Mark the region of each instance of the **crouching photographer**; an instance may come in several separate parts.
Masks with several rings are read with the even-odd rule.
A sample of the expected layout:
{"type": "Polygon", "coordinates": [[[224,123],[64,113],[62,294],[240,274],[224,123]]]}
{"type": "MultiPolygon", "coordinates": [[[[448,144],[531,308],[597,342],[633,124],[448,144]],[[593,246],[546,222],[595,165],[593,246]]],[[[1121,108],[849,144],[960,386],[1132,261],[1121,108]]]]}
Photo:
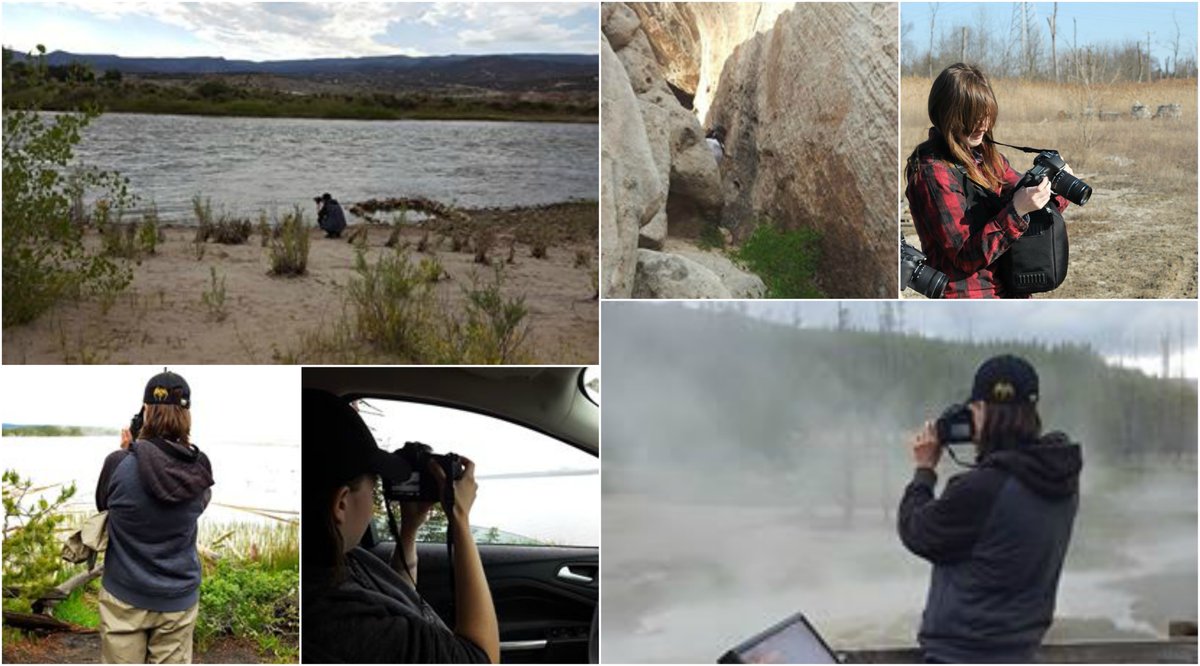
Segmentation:
{"type": "Polygon", "coordinates": [[[902,265],[906,271],[904,285],[931,297],[958,298],[1020,298],[1058,288],[1066,278],[1068,253],[1065,221],[1061,215],[1070,201],[1083,206],[1091,196],[1091,187],[1073,175],[1072,169],[1055,151],[1013,146],[1019,150],[1038,153],[1029,172],[1018,174],[998,149],[992,134],[998,115],[998,104],[989,83],[980,69],[959,63],[947,67],[933,83],[928,99],[929,139],[917,146],[906,162],[906,195],[923,254],[902,251],[902,265]],[[944,273],[946,281],[911,281],[908,277],[930,276],[944,273]],[[916,270],[923,266],[933,272],[916,270]]]}
{"type": "Polygon", "coordinates": [[[499,654],[498,623],[479,553],[470,530],[469,517],[477,489],[473,462],[462,457],[433,455],[424,445],[412,445],[391,454],[379,448],[366,425],[348,403],[326,392],[305,388],[302,399],[303,503],[302,649],[306,662],[387,663],[498,663],[499,654]],[[455,592],[454,630],[450,629],[418,593],[416,535],[434,505],[441,502],[448,519],[447,542],[453,546],[450,568],[455,592]],[[397,544],[390,564],[358,545],[374,516],[376,483],[382,480],[390,520],[392,500],[400,504],[399,525],[391,519],[397,544]]]}
{"type": "Polygon", "coordinates": [[[928,663],[1030,662],[1052,620],[1059,577],[1067,550],[1078,503],[1078,478],[1082,465],[1080,448],[1060,432],[1042,435],[1038,411],[1038,377],[1033,367],[1024,359],[1005,355],[987,360],[977,371],[969,401],[947,409],[937,421],[927,422],[914,438],[912,449],[916,470],[902,497],[898,513],[898,534],[908,550],[932,563],[933,569],[918,639],[928,663]],[[959,463],[960,459],[953,449],[962,444],[975,449],[970,470],[950,478],[941,495],[935,498],[936,467],[944,450],[959,463]]]}

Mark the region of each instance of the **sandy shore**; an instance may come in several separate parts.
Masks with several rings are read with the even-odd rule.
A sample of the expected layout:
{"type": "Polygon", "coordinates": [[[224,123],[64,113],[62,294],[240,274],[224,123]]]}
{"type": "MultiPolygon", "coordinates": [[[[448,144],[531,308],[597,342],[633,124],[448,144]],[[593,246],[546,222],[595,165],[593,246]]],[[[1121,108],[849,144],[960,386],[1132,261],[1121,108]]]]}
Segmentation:
{"type": "MultiPolygon", "coordinates": [[[[345,354],[315,352],[310,340],[344,320],[353,326],[354,314],[344,306],[346,286],[354,276],[355,247],[346,240],[359,225],[367,229],[367,259],[373,262],[385,248],[390,228],[355,224],[339,240],[325,239],[320,230],[312,230],[307,275],[293,278],[269,276],[269,257],[257,233],[242,245],[205,244],[203,258],[197,259],[193,227],[166,227],[156,253],[133,266],[133,282],[111,302],[87,301],[61,303],[35,321],[3,330],[3,363],[76,363],[223,364],[347,362],[347,356],[366,362],[407,363],[407,359],[391,358],[360,342],[345,354]],[[217,322],[201,296],[210,289],[212,268],[225,280],[227,317],[217,322]]],[[[504,265],[504,296],[525,296],[529,334],[521,351],[530,364],[595,364],[598,360],[598,303],[595,294],[597,208],[593,202],[507,211],[473,211],[459,229],[489,225],[495,229],[497,241],[488,258],[504,265]],[[546,259],[531,257],[531,237],[540,234],[550,240],[546,259]],[[587,266],[578,266],[577,254],[587,254],[587,266]],[[514,263],[507,263],[511,244],[514,263]]],[[[435,256],[449,277],[436,285],[438,297],[450,312],[460,308],[473,273],[486,282],[493,275],[490,267],[475,263],[472,250],[450,251],[455,228],[445,224],[433,231],[415,226],[403,230],[401,245],[415,264],[424,256],[435,256]],[[422,255],[415,247],[428,232],[431,249],[422,255]]],[[[90,232],[86,242],[98,247],[100,238],[90,232]]]]}

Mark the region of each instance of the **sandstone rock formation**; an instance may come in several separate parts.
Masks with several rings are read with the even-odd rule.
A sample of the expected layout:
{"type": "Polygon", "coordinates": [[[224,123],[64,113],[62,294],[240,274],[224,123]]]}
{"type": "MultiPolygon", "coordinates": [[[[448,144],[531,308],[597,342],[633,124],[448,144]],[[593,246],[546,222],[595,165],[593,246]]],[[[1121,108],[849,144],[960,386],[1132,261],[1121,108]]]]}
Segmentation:
{"type": "Polygon", "coordinates": [[[691,259],[678,255],[663,253],[641,248],[638,252],[637,267],[637,276],[633,297],[638,298],[664,298],[687,299],[712,298],[733,298],[732,294],[722,282],[717,274],[691,259]]]}
{"type": "MultiPolygon", "coordinates": [[[[638,241],[643,248],[662,248],[666,237],[692,237],[716,219],[742,239],[767,218],[787,228],[815,228],[822,233],[820,285],[829,296],[886,297],[896,295],[897,120],[897,12],[895,4],[667,3],[604,3],[602,13],[603,36],[624,69],[614,73],[605,59],[602,84],[606,101],[624,77],[637,99],[658,182],[668,183],[663,219],[655,212],[611,240],[603,237],[605,254],[614,248],[626,264],[638,241]],[[704,142],[704,127],[726,127],[725,158],[719,172],[704,142]]],[[[609,109],[604,109],[603,151],[617,162],[628,159],[615,144],[628,141],[612,135],[609,109]]],[[[611,297],[631,294],[632,290],[605,293],[611,297]]]]}

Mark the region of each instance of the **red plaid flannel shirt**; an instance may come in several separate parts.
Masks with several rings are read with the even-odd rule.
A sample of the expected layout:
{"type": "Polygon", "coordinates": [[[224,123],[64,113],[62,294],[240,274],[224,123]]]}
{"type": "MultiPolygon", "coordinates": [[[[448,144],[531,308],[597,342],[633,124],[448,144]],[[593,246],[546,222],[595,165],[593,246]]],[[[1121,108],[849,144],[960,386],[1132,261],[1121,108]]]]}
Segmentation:
{"type": "MultiPolygon", "coordinates": [[[[913,219],[928,265],[946,274],[949,280],[944,294],[944,298],[1007,298],[1004,287],[993,274],[992,265],[1028,228],[1028,221],[1017,214],[1011,201],[992,218],[972,229],[965,218],[966,196],[962,189],[962,176],[943,158],[933,153],[920,156],[915,172],[911,174],[906,193],[913,219]]],[[[999,194],[1007,198],[1021,177],[1002,155],[1005,183],[999,194]]],[[[1068,202],[1062,197],[1053,194],[1052,200],[1061,212],[1068,202]]]]}

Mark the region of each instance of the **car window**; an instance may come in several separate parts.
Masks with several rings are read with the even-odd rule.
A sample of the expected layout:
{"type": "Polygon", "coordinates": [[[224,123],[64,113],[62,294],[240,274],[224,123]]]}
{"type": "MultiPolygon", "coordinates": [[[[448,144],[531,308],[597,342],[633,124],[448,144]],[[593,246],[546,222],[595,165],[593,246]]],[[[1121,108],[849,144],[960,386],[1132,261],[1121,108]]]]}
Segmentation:
{"type": "MultiPolygon", "coordinates": [[[[599,547],[600,488],[598,458],[537,431],[493,417],[457,409],[391,400],[365,399],[355,405],[380,447],[391,452],[404,446],[405,442],[416,441],[429,445],[435,453],[453,452],[474,461],[479,489],[471,513],[471,526],[478,543],[599,547]]],[[[419,541],[445,541],[445,517],[437,507],[426,526],[418,533],[419,541]]],[[[374,532],[378,540],[391,540],[381,499],[374,523],[374,532]]]]}

